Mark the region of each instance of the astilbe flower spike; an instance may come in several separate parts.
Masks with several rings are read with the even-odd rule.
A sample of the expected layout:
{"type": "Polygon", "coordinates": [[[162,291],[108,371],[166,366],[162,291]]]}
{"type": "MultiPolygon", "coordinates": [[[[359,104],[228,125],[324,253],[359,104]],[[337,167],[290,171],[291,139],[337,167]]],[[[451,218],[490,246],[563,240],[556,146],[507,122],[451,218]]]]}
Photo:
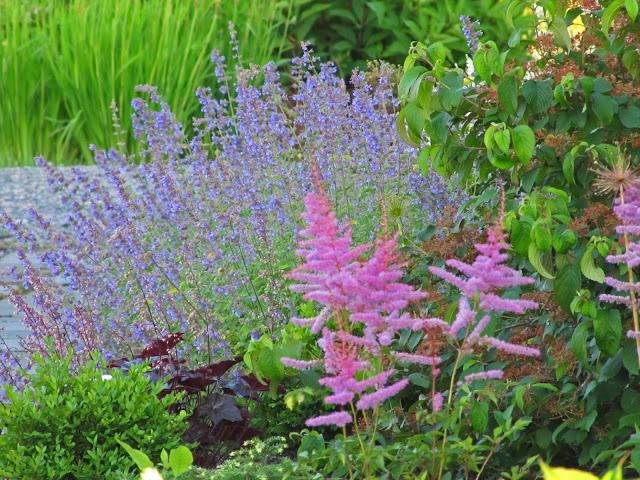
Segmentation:
{"type": "MultiPolygon", "coordinates": [[[[388,346],[397,331],[404,328],[419,330],[426,324],[447,324],[436,319],[420,319],[401,311],[426,296],[400,281],[403,274],[397,251],[397,236],[387,236],[374,243],[354,246],[348,223],[339,224],[327,195],[317,181],[317,191],[308,194],[305,199],[305,211],[302,216],[307,225],[300,233],[301,238],[297,252],[303,262],[288,275],[299,283],[292,286],[293,291],[301,292],[306,300],[313,300],[325,306],[320,314],[310,319],[292,319],[293,323],[309,325],[313,333],[323,332],[318,343],[324,354],[323,363],[325,376],[318,380],[320,384],[330,389],[331,393],[324,399],[325,403],[341,406],[352,404],[360,411],[374,408],[406,387],[408,379],[401,379],[388,384],[395,371],[391,368],[378,370],[373,367],[372,357],[381,357],[383,347],[388,346]],[[363,259],[363,254],[373,248],[369,258],[363,259]],[[328,322],[333,317],[335,326],[330,328],[328,322]]],[[[309,419],[307,425],[312,426],[332,424],[342,426],[354,420],[350,413],[337,412],[309,419]]],[[[390,359],[434,366],[440,361],[439,357],[416,355],[393,352],[390,359]]],[[[282,363],[295,368],[307,368],[308,362],[284,358],[282,363]]]]}
{"type": "MultiPolygon", "coordinates": [[[[541,355],[538,349],[512,343],[483,334],[491,319],[491,312],[507,312],[520,314],[539,305],[535,302],[521,299],[504,298],[500,295],[502,290],[531,284],[535,281],[504,264],[509,258],[506,252],[510,247],[502,224],[504,216],[502,212],[497,222],[487,230],[487,242],[474,244],[478,254],[472,264],[455,259],[446,260],[446,265],[461,272],[463,276],[457,275],[446,269],[433,266],[429,268],[431,273],[444,280],[459,290],[461,295],[457,314],[447,333],[454,341],[462,330],[464,337],[460,346],[460,354],[471,353],[475,347],[491,347],[508,354],[520,356],[535,357],[541,355]]],[[[475,374],[477,379],[500,379],[499,369],[475,374]]]]}
{"type": "Polygon", "coordinates": [[[607,256],[607,261],[613,264],[619,264],[626,265],[627,279],[622,281],[610,276],[605,278],[606,284],[622,292],[627,292],[627,295],[617,295],[603,294],[599,297],[602,301],[627,305],[632,310],[633,330],[627,331],[627,337],[635,339],[638,359],[640,363],[640,323],[638,311],[637,296],[640,291],[640,283],[634,279],[633,269],[640,264],[640,184],[636,182],[626,188],[620,187],[619,194],[614,211],[622,223],[616,227],[616,232],[621,235],[624,248],[624,253],[607,256]]]}

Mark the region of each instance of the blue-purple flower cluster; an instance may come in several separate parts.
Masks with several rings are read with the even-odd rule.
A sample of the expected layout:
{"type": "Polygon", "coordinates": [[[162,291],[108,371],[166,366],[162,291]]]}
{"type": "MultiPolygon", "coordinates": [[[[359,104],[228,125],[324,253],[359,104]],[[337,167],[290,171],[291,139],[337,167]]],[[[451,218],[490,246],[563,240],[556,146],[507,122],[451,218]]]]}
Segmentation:
{"type": "Polygon", "coordinates": [[[52,337],[54,347],[62,352],[73,347],[80,358],[96,350],[111,356],[128,351],[168,331],[184,331],[194,350],[213,356],[228,355],[235,337],[275,328],[291,316],[290,301],[282,276],[295,262],[293,247],[304,195],[312,188],[312,170],[319,171],[340,216],[347,215],[354,221],[354,236],[371,237],[390,204],[403,206],[393,219],[404,222],[406,232],[434,221],[439,212],[454,210],[462,198],[434,173],[425,178],[416,168],[416,151],[402,143],[395,130],[395,69],[380,63],[366,73],[355,71],[349,84],[340,79],[333,64],[319,64],[307,47],[301,57],[294,59],[286,84],[273,63],[263,67],[237,68],[231,76],[219,54],[212,55],[217,86],[197,90],[203,116],[193,120],[193,135],[188,135],[154,87],[140,86],[141,98],[134,100],[133,126],[140,150],[132,154],[119,147],[108,150],[94,149],[98,173],[94,175],[81,168],[58,169],[39,159],[65,209],[70,211],[67,228],[55,227],[35,211],[29,224],[18,224],[3,214],[3,220],[21,244],[23,269],[15,274],[24,287],[35,292],[34,302],[29,302],[15,289],[10,297],[33,334],[22,342],[28,352],[44,352],[44,337],[52,337]]]}

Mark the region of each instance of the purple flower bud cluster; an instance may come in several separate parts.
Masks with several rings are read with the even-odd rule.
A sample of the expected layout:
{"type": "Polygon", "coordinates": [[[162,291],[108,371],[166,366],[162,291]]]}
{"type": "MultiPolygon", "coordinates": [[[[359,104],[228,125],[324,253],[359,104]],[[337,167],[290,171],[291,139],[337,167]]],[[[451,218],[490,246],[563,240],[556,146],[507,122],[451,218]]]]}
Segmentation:
{"type": "Polygon", "coordinates": [[[463,34],[465,38],[472,57],[476,52],[478,50],[479,46],[480,37],[482,37],[483,33],[480,29],[480,24],[478,20],[474,21],[468,16],[463,15],[459,17],[461,23],[461,27],[463,34]]]}
{"type": "MultiPolygon", "coordinates": [[[[61,353],[72,348],[82,356],[98,349],[108,356],[128,352],[168,332],[184,331],[190,348],[214,356],[228,356],[231,342],[243,326],[259,335],[290,317],[291,302],[282,273],[294,260],[293,243],[303,199],[311,187],[312,165],[317,165],[339,214],[358,219],[355,236],[370,239],[385,209],[384,199],[402,199],[407,226],[434,221],[446,205],[455,208],[463,198],[435,173],[426,178],[416,170],[416,152],[398,138],[395,127],[394,70],[381,64],[374,73],[354,72],[349,86],[339,77],[333,64],[319,64],[307,47],[301,57],[293,60],[291,79],[285,84],[274,64],[227,71],[224,57],[215,52],[212,58],[217,87],[197,90],[203,116],[193,119],[193,135],[189,135],[153,86],[140,86],[141,97],[133,101],[133,134],[139,145],[135,152],[92,147],[98,169],[55,168],[39,158],[62,210],[69,212],[66,227],[57,227],[34,211],[31,220],[20,224],[2,213],[0,219],[21,244],[23,269],[17,273],[18,280],[36,296],[32,302],[15,288],[10,297],[33,334],[22,342],[27,351],[44,353],[46,336],[61,353]]],[[[389,336],[407,323],[406,317],[394,316],[386,333],[376,328],[371,331],[389,336]]],[[[365,281],[376,282],[374,266],[365,281]]]]}

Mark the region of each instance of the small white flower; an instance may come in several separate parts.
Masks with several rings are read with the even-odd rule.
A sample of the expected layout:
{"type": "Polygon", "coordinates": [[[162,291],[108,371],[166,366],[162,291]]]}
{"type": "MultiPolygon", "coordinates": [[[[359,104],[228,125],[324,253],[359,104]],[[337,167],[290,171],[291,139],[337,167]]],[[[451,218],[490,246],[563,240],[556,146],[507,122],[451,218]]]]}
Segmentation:
{"type": "Polygon", "coordinates": [[[105,381],[111,380],[113,379],[112,375],[107,374],[103,374],[101,377],[102,380],[105,381]]]}
{"type": "Polygon", "coordinates": [[[152,467],[148,467],[141,471],[140,478],[142,480],[163,480],[163,478],[158,470],[152,467]]]}

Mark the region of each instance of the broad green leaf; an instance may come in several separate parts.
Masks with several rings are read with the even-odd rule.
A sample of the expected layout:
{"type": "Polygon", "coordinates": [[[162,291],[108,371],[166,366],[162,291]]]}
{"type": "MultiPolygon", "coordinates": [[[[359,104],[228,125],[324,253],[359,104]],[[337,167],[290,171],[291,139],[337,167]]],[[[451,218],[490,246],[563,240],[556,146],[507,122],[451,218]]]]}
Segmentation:
{"type": "Polygon", "coordinates": [[[624,5],[626,0],[613,0],[604,10],[602,16],[602,29],[607,35],[613,22],[616,17],[618,12],[624,5]]]}
{"type": "Polygon", "coordinates": [[[541,113],[547,111],[554,103],[553,93],[550,81],[548,80],[529,80],[522,86],[522,93],[527,103],[530,107],[533,113],[541,113]]]}
{"type": "Polygon", "coordinates": [[[494,136],[496,131],[496,127],[492,125],[488,127],[484,134],[483,140],[485,146],[488,150],[492,150],[494,148],[495,144],[494,136]]]}
{"type": "Polygon", "coordinates": [[[488,64],[487,59],[487,51],[483,44],[476,52],[473,58],[474,71],[484,80],[489,83],[491,80],[491,70],[488,64]]]}
{"type": "Polygon", "coordinates": [[[442,107],[446,110],[451,110],[459,105],[463,97],[463,77],[461,72],[451,71],[446,74],[442,79],[440,89],[438,93],[442,107]]]}
{"type": "Polygon", "coordinates": [[[535,441],[539,448],[543,449],[547,449],[551,443],[551,439],[552,433],[548,428],[544,427],[536,431],[535,436],[535,441]]]}
{"type": "Polygon", "coordinates": [[[639,0],[625,0],[625,7],[630,18],[631,18],[632,22],[635,22],[638,15],[639,6],[638,1],[639,0]]]}
{"type": "Polygon", "coordinates": [[[405,114],[405,118],[409,133],[412,139],[415,143],[419,143],[425,125],[426,117],[426,112],[417,106],[416,104],[410,103],[403,110],[405,114]]]}
{"type": "Polygon", "coordinates": [[[577,235],[571,229],[567,229],[559,235],[554,235],[553,243],[553,247],[556,252],[563,254],[570,250],[577,242],[577,235]]]}
{"type": "Polygon", "coordinates": [[[542,252],[539,251],[535,243],[531,242],[528,247],[528,258],[530,262],[537,272],[544,277],[548,279],[553,279],[555,278],[545,267],[542,262],[542,252]]]}
{"type": "Polygon", "coordinates": [[[401,109],[396,118],[396,127],[398,134],[403,141],[410,145],[415,147],[419,147],[420,142],[420,138],[415,138],[408,130],[406,120],[406,113],[407,107],[401,109]]]}
{"type": "Polygon", "coordinates": [[[140,470],[144,470],[146,468],[150,468],[154,466],[153,462],[149,458],[145,453],[139,450],[133,448],[126,443],[118,439],[116,440],[121,446],[129,455],[136,465],[140,470]]]}
{"type": "Polygon", "coordinates": [[[475,433],[481,434],[485,431],[488,425],[489,414],[489,405],[487,401],[483,402],[475,401],[472,406],[470,414],[472,427],[475,433]]]}
{"type": "Polygon", "coordinates": [[[510,130],[506,129],[503,130],[497,130],[494,134],[494,140],[499,149],[505,154],[509,152],[511,140],[510,130]]]}
{"type": "Polygon", "coordinates": [[[416,372],[412,373],[408,376],[410,382],[413,384],[426,389],[431,387],[431,378],[421,373],[416,372]]]}
{"type": "Polygon", "coordinates": [[[622,335],[622,324],[619,311],[615,309],[610,310],[600,310],[594,320],[594,334],[598,348],[607,356],[613,356],[618,351],[622,335]]]}
{"type": "Polygon", "coordinates": [[[414,66],[407,71],[402,77],[399,83],[398,90],[400,98],[411,101],[418,94],[418,84],[419,84],[423,74],[427,73],[428,71],[424,66],[414,66]]]}
{"type": "Polygon", "coordinates": [[[609,96],[596,92],[592,94],[591,99],[593,110],[596,116],[606,125],[612,121],[614,114],[618,111],[618,106],[615,100],[609,96]]]}
{"type": "Polygon", "coordinates": [[[535,136],[533,131],[528,125],[519,125],[512,129],[512,137],[515,153],[522,163],[526,166],[533,157],[535,149],[535,136]]]}
{"type": "Polygon", "coordinates": [[[501,104],[505,112],[511,115],[515,115],[518,107],[518,83],[514,75],[505,75],[502,79],[498,87],[498,96],[501,104]]]}
{"type": "Polygon", "coordinates": [[[548,223],[544,221],[537,220],[533,225],[531,232],[531,235],[535,243],[537,248],[542,252],[547,252],[551,250],[552,242],[552,237],[550,229],[548,223]]]}
{"type": "Polygon", "coordinates": [[[638,356],[637,351],[636,344],[635,340],[627,340],[624,344],[622,354],[623,365],[627,370],[630,374],[636,375],[640,373],[640,369],[638,363],[638,356]]]}
{"type": "Polygon", "coordinates": [[[613,88],[613,86],[610,81],[609,81],[604,78],[600,77],[596,77],[593,82],[593,92],[598,93],[605,93],[610,92],[613,88]]]}
{"type": "Polygon", "coordinates": [[[487,64],[493,74],[500,76],[502,76],[504,64],[504,57],[500,53],[495,42],[490,41],[487,42],[488,48],[486,55],[487,64]]]}
{"type": "Polygon", "coordinates": [[[619,115],[620,122],[627,128],[640,128],[640,108],[634,106],[630,106],[620,110],[619,115]]]}
{"type": "Polygon", "coordinates": [[[558,46],[563,47],[566,51],[570,50],[572,45],[570,37],[565,23],[563,18],[557,15],[552,21],[550,25],[550,29],[553,35],[555,42],[558,46]]]}
{"type": "Polygon", "coordinates": [[[640,51],[634,48],[630,47],[624,51],[622,57],[622,61],[624,65],[631,74],[635,80],[640,76],[640,51]]]}
{"type": "Polygon", "coordinates": [[[176,477],[189,470],[193,463],[193,456],[191,452],[186,446],[180,446],[176,448],[171,450],[169,454],[169,466],[172,472],[176,477]]]}
{"type": "Polygon", "coordinates": [[[581,287],[581,275],[579,267],[577,263],[572,264],[568,264],[558,271],[554,280],[553,285],[556,300],[566,311],[570,311],[570,306],[573,299],[581,287]]]}
{"type": "Polygon", "coordinates": [[[575,429],[579,429],[588,432],[593,424],[598,415],[597,409],[593,409],[577,421],[573,426],[575,429]]]}
{"type": "Polygon", "coordinates": [[[583,275],[587,278],[593,281],[600,283],[604,283],[605,273],[602,268],[596,266],[594,262],[593,255],[595,248],[594,244],[590,243],[585,250],[585,251],[580,262],[580,268],[583,275]]]}

